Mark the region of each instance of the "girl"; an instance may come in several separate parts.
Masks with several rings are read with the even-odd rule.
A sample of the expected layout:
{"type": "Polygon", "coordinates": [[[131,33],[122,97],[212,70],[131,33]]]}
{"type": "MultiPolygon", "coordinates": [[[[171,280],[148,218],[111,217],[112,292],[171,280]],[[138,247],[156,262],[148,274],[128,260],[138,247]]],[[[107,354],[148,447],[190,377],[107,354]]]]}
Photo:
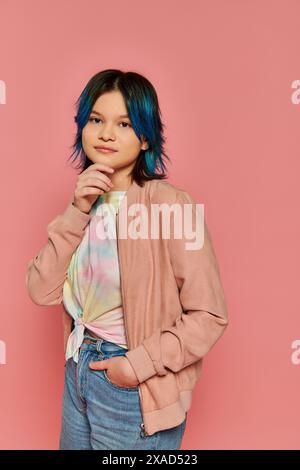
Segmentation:
{"type": "Polygon", "coordinates": [[[77,101],[77,134],[72,155],[79,159],[80,172],[74,193],[63,214],[57,216],[47,227],[48,242],[28,265],[26,283],[30,298],[38,305],[63,304],[65,351],[66,356],[60,449],[150,449],[155,450],[180,448],[186,425],[187,413],[192,401],[192,392],[201,372],[203,358],[222,334],[228,323],[227,309],[218,266],[209,231],[203,217],[203,242],[195,248],[190,241],[189,230],[198,237],[198,207],[188,193],[165,181],[166,175],[163,128],[157,96],[154,87],[146,78],[136,73],[111,69],[98,73],[90,79],[77,101]],[[189,209],[192,217],[186,227],[185,207],[189,209]],[[167,220],[169,231],[168,237],[162,231],[167,220]],[[136,212],[141,216],[131,221],[136,212]]]}

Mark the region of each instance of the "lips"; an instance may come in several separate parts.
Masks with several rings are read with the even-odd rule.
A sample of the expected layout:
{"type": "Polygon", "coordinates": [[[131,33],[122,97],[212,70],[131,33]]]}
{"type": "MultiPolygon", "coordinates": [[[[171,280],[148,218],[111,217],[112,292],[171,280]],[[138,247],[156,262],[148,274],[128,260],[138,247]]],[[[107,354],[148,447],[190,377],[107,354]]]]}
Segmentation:
{"type": "Polygon", "coordinates": [[[96,150],[100,152],[107,153],[116,152],[117,150],[107,147],[98,146],[94,148],[96,149],[96,150]]]}

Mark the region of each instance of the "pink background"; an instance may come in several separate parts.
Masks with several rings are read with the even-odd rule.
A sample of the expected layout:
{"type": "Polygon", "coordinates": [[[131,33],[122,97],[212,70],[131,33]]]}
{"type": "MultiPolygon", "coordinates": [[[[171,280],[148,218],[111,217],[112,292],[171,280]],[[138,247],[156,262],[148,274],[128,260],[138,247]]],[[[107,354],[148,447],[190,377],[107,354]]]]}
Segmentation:
{"type": "Polygon", "coordinates": [[[2,0],[0,8],[0,77],[7,85],[6,105],[0,105],[1,154],[1,340],[6,343],[6,364],[0,365],[1,449],[58,449],[64,365],[61,307],[38,307],[29,300],[24,282],[27,263],[46,242],[46,225],[64,210],[75,188],[76,171],[66,163],[75,131],[73,104],[91,76],[107,67],[139,72],[149,78],[157,89],[166,129],[167,151],[171,158],[170,182],[190,192],[205,209],[220,266],[231,322],[225,334],[206,357],[202,378],[195,388],[182,449],[300,449],[299,427],[300,413],[300,358],[292,363],[292,342],[300,338],[299,257],[299,129],[300,115],[299,96],[292,88],[292,82],[300,78],[299,48],[300,40],[300,4],[298,0],[190,1],[126,1],[102,2],[98,0],[74,1],[2,0]]]}

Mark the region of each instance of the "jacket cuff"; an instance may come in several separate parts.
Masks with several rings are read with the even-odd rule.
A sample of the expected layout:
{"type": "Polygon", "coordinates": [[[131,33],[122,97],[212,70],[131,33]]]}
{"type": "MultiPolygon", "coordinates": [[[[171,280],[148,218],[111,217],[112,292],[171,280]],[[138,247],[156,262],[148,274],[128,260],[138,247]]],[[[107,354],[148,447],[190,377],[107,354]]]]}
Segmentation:
{"type": "Polygon", "coordinates": [[[73,226],[77,226],[82,229],[84,229],[90,220],[91,219],[91,215],[89,212],[88,214],[81,211],[70,202],[65,210],[62,215],[64,219],[71,222],[73,226]]]}
{"type": "Polygon", "coordinates": [[[125,355],[130,362],[140,383],[143,382],[152,376],[157,374],[152,361],[145,347],[142,344],[132,350],[126,351],[125,355]]]}

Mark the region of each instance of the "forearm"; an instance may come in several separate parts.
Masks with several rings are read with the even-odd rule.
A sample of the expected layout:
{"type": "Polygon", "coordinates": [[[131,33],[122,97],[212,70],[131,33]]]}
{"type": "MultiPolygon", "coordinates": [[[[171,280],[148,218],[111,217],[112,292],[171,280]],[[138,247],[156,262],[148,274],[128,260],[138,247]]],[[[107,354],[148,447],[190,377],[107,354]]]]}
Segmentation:
{"type": "Polygon", "coordinates": [[[40,305],[51,305],[61,303],[63,295],[63,285],[67,276],[67,272],[70,261],[74,252],[80,243],[84,235],[86,227],[90,220],[91,216],[82,212],[71,204],[70,202],[63,214],[57,216],[47,227],[48,239],[47,243],[40,251],[37,256],[28,262],[26,276],[26,287],[30,297],[33,302],[40,305]]]}

